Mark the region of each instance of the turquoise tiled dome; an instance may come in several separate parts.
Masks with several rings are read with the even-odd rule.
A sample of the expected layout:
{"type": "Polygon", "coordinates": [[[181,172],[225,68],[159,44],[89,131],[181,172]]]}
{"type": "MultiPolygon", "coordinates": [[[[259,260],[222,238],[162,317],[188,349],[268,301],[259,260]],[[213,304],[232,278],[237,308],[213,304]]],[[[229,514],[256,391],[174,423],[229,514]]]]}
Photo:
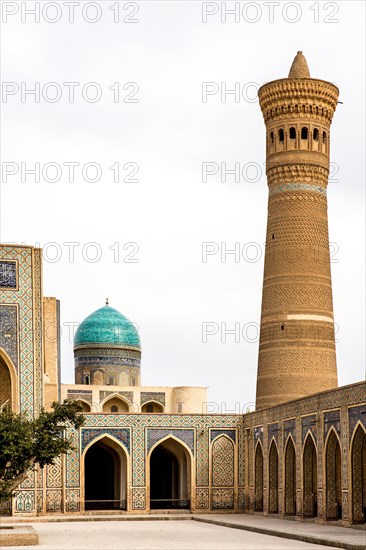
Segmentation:
{"type": "Polygon", "coordinates": [[[121,346],[126,345],[140,348],[140,339],[137,330],[130,320],[128,319],[118,311],[108,305],[105,305],[88,316],[79,326],[75,334],[74,346],[85,345],[90,343],[99,344],[108,344],[121,346]]]}

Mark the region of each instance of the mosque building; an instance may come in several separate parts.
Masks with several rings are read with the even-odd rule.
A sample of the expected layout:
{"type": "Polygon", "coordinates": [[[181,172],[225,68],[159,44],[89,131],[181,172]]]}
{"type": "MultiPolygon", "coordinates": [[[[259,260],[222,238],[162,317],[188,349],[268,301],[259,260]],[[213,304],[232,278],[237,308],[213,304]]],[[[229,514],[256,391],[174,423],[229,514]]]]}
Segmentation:
{"type": "Polygon", "coordinates": [[[53,514],[117,513],[140,514],[158,510],[185,510],[189,512],[253,513],[319,521],[337,521],[344,525],[366,523],[366,385],[365,381],[338,388],[335,346],[327,213],[327,191],[330,151],[330,127],[339,96],[336,85],[311,77],[304,55],[298,51],[288,77],[264,84],[259,91],[259,100],[266,127],[267,174],[269,195],[257,385],[256,410],[245,414],[209,414],[205,411],[206,387],[141,386],[141,342],[134,324],[107,302],[81,322],[74,337],[75,384],[60,384],[60,301],[42,295],[42,250],[30,246],[0,245],[0,407],[36,416],[43,406],[69,398],[80,402],[87,422],[78,430],[70,430],[74,450],[56,460],[55,464],[30,473],[9,502],[2,504],[1,513],[22,516],[53,514]]]}

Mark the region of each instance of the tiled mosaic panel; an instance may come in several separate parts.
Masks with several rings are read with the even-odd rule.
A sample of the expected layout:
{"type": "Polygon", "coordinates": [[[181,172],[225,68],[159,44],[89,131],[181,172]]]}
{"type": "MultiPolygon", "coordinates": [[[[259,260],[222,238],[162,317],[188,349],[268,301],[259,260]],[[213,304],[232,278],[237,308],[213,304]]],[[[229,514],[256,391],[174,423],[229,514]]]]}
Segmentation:
{"type": "Polygon", "coordinates": [[[164,407],[165,405],[165,392],[141,392],[140,397],[140,405],[142,405],[150,401],[155,401],[161,403],[164,407]]]}
{"type": "Polygon", "coordinates": [[[92,403],[92,390],[68,390],[67,394],[67,398],[70,399],[76,400],[80,399],[86,401],[91,405],[92,403]]]}
{"type": "Polygon", "coordinates": [[[288,437],[291,433],[292,438],[296,444],[296,426],[295,419],[291,419],[289,420],[284,421],[283,426],[283,448],[285,445],[288,437]]]}
{"type": "Polygon", "coordinates": [[[234,509],[234,489],[212,489],[211,506],[213,510],[218,509],[234,509]]]}
{"type": "Polygon", "coordinates": [[[20,513],[25,512],[32,512],[35,508],[35,491],[33,490],[29,491],[23,490],[15,493],[15,510],[20,513]]]}
{"type": "Polygon", "coordinates": [[[58,457],[55,461],[55,463],[51,465],[46,465],[46,480],[47,488],[51,489],[52,488],[62,488],[62,466],[61,457],[58,457]]]}
{"type": "Polygon", "coordinates": [[[6,305],[0,304],[0,345],[6,352],[9,356],[16,369],[18,369],[18,337],[17,326],[18,324],[17,305],[6,305]]]}
{"type": "Polygon", "coordinates": [[[43,352],[42,339],[43,319],[42,286],[42,250],[34,250],[33,273],[34,297],[34,352],[35,358],[34,381],[35,386],[34,390],[35,396],[35,411],[40,411],[43,404],[43,352]]]}
{"type": "Polygon", "coordinates": [[[355,428],[358,422],[360,421],[366,429],[366,404],[363,405],[349,408],[348,412],[349,422],[349,440],[350,442],[355,428]]]}
{"type": "Polygon", "coordinates": [[[268,424],[268,447],[271,443],[273,437],[278,445],[278,441],[279,427],[278,423],[268,424]]]}
{"type": "Polygon", "coordinates": [[[62,510],[62,491],[58,489],[54,489],[56,490],[47,490],[46,493],[46,511],[49,512],[61,512],[62,510]]]}
{"type": "Polygon", "coordinates": [[[324,442],[329,432],[332,427],[336,430],[337,434],[340,435],[340,410],[336,410],[334,411],[329,411],[324,413],[324,423],[323,421],[324,429],[324,442]]]}
{"type": "Polygon", "coordinates": [[[27,478],[21,483],[19,487],[22,489],[31,489],[35,488],[35,482],[36,476],[34,471],[32,469],[29,473],[27,478]]]}
{"type": "Polygon", "coordinates": [[[208,509],[209,507],[209,488],[197,488],[196,491],[196,507],[200,509],[208,509]]]}
{"type": "Polygon", "coordinates": [[[258,427],[254,427],[253,431],[254,435],[254,443],[257,444],[255,443],[259,440],[262,444],[263,446],[263,437],[264,439],[263,430],[263,426],[256,426],[258,427]]]}
{"type": "Polygon", "coordinates": [[[71,512],[76,512],[80,511],[80,490],[76,489],[67,489],[66,492],[66,511],[71,512]]]}
{"type": "Polygon", "coordinates": [[[238,493],[238,508],[243,509],[245,509],[246,502],[245,495],[245,488],[239,488],[238,493]]]}
{"type": "Polygon", "coordinates": [[[210,439],[211,443],[217,437],[221,435],[226,435],[231,438],[234,443],[236,443],[236,430],[223,430],[211,429],[210,432],[210,439]]]}
{"type": "Polygon", "coordinates": [[[128,452],[130,452],[130,430],[123,428],[112,428],[107,429],[103,428],[98,428],[94,429],[82,429],[81,435],[82,447],[82,453],[87,445],[95,439],[99,438],[102,435],[110,435],[116,439],[124,445],[128,452]]]}
{"type": "Polygon", "coordinates": [[[71,488],[80,487],[80,466],[79,441],[80,431],[70,430],[68,433],[72,446],[75,449],[67,453],[66,458],[66,486],[71,488]]]}
{"type": "Polygon", "coordinates": [[[0,251],[1,257],[14,261],[18,261],[19,290],[6,290],[0,289],[0,303],[19,305],[19,331],[22,336],[19,342],[19,362],[20,410],[32,414],[41,407],[42,391],[42,382],[41,329],[42,325],[41,300],[41,251],[23,247],[11,247],[3,246],[0,251]]]}
{"type": "Polygon", "coordinates": [[[39,513],[43,512],[43,490],[41,489],[36,491],[37,499],[37,512],[39,513]]]}
{"type": "Polygon", "coordinates": [[[17,263],[14,261],[0,261],[0,288],[9,290],[17,288],[17,263]]]}
{"type": "Polygon", "coordinates": [[[306,436],[309,430],[312,434],[316,442],[317,440],[317,421],[316,414],[312,414],[304,417],[302,417],[302,443],[304,444],[306,436]]]}
{"type": "Polygon", "coordinates": [[[166,429],[163,428],[159,429],[147,429],[147,454],[155,444],[169,435],[171,435],[185,443],[190,449],[193,455],[194,453],[194,430],[190,429],[166,429]]]}
{"type": "Polygon", "coordinates": [[[219,487],[226,487],[234,485],[234,444],[227,436],[220,436],[215,439],[212,445],[212,486],[219,487]]]}
{"type": "Polygon", "coordinates": [[[133,399],[133,392],[131,391],[119,391],[115,392],[111,391],[104,391],[100,390],[99,395],[100,401],[102,401],[107,397],[110,395],[119,395],[124,398],[131,403],[132,403],[133,399]]]}
{"type": "Polygon", "coordinates": [[[146,492],[145,488],[133,488],[132,491],[132,506],[134,510],[144,510],[146,507],[146,492]]]}

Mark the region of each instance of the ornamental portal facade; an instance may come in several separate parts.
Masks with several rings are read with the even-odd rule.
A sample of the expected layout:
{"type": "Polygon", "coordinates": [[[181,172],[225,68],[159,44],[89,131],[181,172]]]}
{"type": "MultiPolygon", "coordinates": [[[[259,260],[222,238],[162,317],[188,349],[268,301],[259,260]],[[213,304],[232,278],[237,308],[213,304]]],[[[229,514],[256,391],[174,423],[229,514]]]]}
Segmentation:
{"type": "Polygon", "coordinates": [[[361,382],[338,389],[336,366],[326,198],[330,152],[330,125],[339,93],[333,84],[311,78],[304,56],[298,52],[287,78],[265,84],[258,92],[267,132],[268,220],[257,387],[257,410],[243,415],[206,414],[204,406],[207,401],[206,387],[141,386],[141,343],[136,329],[127,318],[107,303],[82,321],[74,338],[75,384],[60,384],[60,304],[56,299],[42,296],[42,250],[28,246],[0,245],[0,407],[35,416],[52,402],[70,398],[80,401],[87,422],[79,431],[71,431],[74,450],[51,465],[30,474],[16,492],[13,499],[1,507],[5,515],[80,514],[94,509],[108,513],[149,513],[155,510],[183,509],[193,512],[241,512],[312,518],[318,521],[338,520],[346,524],[366,522],[366,383],[361,382]]]}

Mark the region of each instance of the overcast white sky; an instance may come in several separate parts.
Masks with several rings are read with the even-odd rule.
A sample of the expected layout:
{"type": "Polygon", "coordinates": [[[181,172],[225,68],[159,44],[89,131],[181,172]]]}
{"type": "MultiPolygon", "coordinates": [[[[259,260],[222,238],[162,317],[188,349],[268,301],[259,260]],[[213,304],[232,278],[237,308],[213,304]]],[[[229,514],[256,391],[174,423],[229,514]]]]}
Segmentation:
{"type": "MultiPolygon", "coordinates": [[[[209,385],[209,398],[233,410],[237,401],[242,406],[254,401],[260,315],[267,200],[265,171],[265,129],[254,88],[269,80],[286,77],[296,51],[304,50],[312,76],[335,82],[340,87],[340,102],[332,125],[331,154],[335,170],[328,188],[330,238],[333,252],[332,270],[339,381],[341,385],[364,379],[364,51],[364,2],[241,2],[237,23],[233,14],[225,20],[220,1],[204,7],[201,2],[55,2],[39,2],[39,22],[26,10],[37,9],[36,2],[2,2],[2,81],[2,153],[3,171],[18,171],[2,182],[1,241],[44,246],[44,295],[61,299],[62,345],[62,381],[73,383],[73,356],[67,323],[80,322],[106,300],[138,325],[142,343],[142,378],[145,385],[209,385]],[[222,183],[219,172],[202,181],[203,162],[225,163],[229,169],[238,161],[246,176],[237,183],[231,175],[222,183]],[[222,261],[219,250],[234,248],[236,242],[243,253],[238,263],[232,254],[222,261]],[[230,334],[224,343],[221,325],[232,330],[237,322],[241,330],[239,342],[230,334]],[[219,331],[202,341],[202,323],[213,323],[219,331]],[[219,91],[202,101],[203,82],[218,83],[210,88],[219,91]],[[202,261],[203,242],[218,243],[210,248],[219,251],[202,261]],[[242,95],[221,97],[220,90],[234,88],[237,82],[242,95]],[[40,181],[21,171],[40,164],[40,181]],[[100,180],[91,182],[97,172],[86,163],[95,163],[101,168],[100,180]],[[76,162],[74,182],[69,181],[69,162],[76,162]],[[39,102],[25,90],[40,88],[39,102]],[[122,181],[138,167],[134,181],[122,181]],[[74,103],[69,100],[70,83],[74,84],[74,103]],[[215,11],[202,22],[202,10],[215,11]],[[120,168],[119,182],[113,182],[117,164],[120,168]],[[96,93],[102,94],[100,100],[93,102],[96,93]],[[70,243],[75,243],[73,262],[70,243]],[[74,9],[74,23],[68,22],[74,9]]],[[[225,2],[227,10],[234,7],[235,2],[225,2]]]]}

